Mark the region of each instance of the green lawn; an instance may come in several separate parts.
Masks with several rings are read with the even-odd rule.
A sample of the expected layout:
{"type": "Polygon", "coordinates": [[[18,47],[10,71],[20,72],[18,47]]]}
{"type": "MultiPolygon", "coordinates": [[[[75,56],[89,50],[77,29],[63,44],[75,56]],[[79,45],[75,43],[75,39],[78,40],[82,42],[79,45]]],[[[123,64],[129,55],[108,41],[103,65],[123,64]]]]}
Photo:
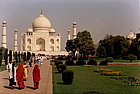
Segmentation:
{"type": "MultiPolygon", "coordinates": [[[[129,61],[131,60],[113,60],[113,63],[136,63],[140,63],[140,60],[134,60],[131,62],[129,61]]],[[[100,62],[104,60],[106,59],[96,59],[98,60],[94,59],[98,62],[100,62]]],[[[58,60],[61,61],[64,63],[67,61],[65,60],[58,60]]],[[[87,62],[88,62],[88,60],[84,60],[87,62]]],[[[74,62],[76,62],[75,60],[74,62]]]]}
{"type": "MultiPolygon", "coordinates": [[[[54,65],[53,70],[53,78],[54,94],[100,94],[98,93],[86,93],[89,92],[98,92],[108,94],[140,94],[140,86],[131,86],[125,83],[118,80],[112,79],[108,76],[104,76],[99,74],[100,73],[92,72],[94,71],[86,67],[78,66],[68,66],[68,69],[74,71],[74,79],[73,84],[69,85],[65,85],[61,84],[63,83],[60,72],[58,74],[54,65]]],[[[121,71],[126,73],[128,77],[129,76],[140,77],[140,66],[136,65],[109,65],[107,66],[95,66],[93,67],[100,68],[109,68],[117,71],[121,71]]]]}

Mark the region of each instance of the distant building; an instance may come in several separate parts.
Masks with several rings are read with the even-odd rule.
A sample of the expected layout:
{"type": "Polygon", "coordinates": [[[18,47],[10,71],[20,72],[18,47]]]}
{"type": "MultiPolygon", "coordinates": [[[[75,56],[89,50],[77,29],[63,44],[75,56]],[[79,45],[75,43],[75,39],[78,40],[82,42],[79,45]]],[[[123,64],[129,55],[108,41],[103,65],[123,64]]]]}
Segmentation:
{"type": "Polygon", "coordinates": [[[128,34],[126,37],[131,45],[132,40],[136,38],[136,33],[131,32],[129,33],[128,34]]]}

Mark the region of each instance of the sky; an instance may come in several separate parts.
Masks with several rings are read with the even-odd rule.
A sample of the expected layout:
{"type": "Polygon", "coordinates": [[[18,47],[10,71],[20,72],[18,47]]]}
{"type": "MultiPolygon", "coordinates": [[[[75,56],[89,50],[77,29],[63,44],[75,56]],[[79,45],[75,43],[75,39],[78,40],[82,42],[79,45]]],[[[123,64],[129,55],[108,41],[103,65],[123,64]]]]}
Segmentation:
{"type": "MultiPolygon", "coordinates": [[[[20,50],[20,42],[21,33],[26,32],[29,27],[32,27],[32,23],[40,14],[41,9],[43,10],[43,14],[49,19],[51,23],[53,28],[55,28],[56,32],[61,34],[61,40],[62,50],[64,50],[67,39],[67,31],[68,29],[72,30],[72,24],[75,20],[77,23],[77,32],[80,32],[86,30],[90,32],[93,40],[96,45],[99,41],[104,38],[106,34],[113,35],[115,36],[118,35],[126,36],[130,31],[135,32],[140,32],[139,27],[140,29],[140,15],[139,4],[139,0],[1,0],[0,5],[0,25],[2,25],[2,21],[5,20],[7,21],[7,45],[8,49],[14,49],[14,30],[18,28],[18,50],[20,50]]],[[[2,26],[0,26],[0,42],[1,40],[2,26]]]]}

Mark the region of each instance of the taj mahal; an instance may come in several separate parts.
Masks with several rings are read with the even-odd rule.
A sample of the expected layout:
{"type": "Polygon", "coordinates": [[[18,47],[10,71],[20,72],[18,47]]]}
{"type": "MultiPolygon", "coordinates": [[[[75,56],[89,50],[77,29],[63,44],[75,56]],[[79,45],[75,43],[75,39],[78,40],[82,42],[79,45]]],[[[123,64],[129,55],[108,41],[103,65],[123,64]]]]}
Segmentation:
{"type": "MultiPolygon", "coordinates": [[[[53,28],[49,19],[43,15],[42,11],[41,10],[41,14],[35,19],[34,20],[32,23],[32,27],[28,28],[26,32],[21,34],[21,47],[20,51],[23,52],[28,52],[26,51],[34,53],[37,55],[39,54],[50,55],[68,55],[68,52],[64,51],[61,51],[61,35],[55,32],[57,31],[53,28]]],[[[2,26],[2,47],[7,48],[6,35],[7,28],[6,21],[3,21],[2,26]]],[[[71,34],[70,36],[71,32],[69,29],[67,32],[67,37],[69,41],[71,35],[73,39],[76,38],[76,22],[74,22],[73,25],[72,36],[71,34]]],[[[17,39],[18,30],[16,29],[14,33],[14,51],[17,51],[18,47],[18,37],[17,39]]]]}

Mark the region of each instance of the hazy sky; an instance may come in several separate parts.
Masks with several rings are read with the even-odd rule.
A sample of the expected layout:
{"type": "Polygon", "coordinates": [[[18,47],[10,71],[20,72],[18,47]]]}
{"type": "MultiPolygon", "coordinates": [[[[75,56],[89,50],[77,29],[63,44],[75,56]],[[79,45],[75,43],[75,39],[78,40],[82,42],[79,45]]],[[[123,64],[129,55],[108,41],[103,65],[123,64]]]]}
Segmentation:
{"type": "MultiPolygon", "coordinates": [[[[139,13],[140,15],[139,6],[139,0],[0,0],[0,20],[1,24],[4,19],[7,21],[7,45],[9,49],[13,49],[14,47],[14,30],[18,28],[18,40],[19,48],[17,49],[20,49],[20,36],[22,32],[26,32],[27,29],[32,26],[32,23],[34,19],[40,15],[40,10],[43,9],[43,13],[50,21],[52,25],[52,27],[56,29],[56,32],[61,34],[62,40],[62,49],[64,49],[67,37],[67,31],[68,29],[72,29],[72,25],[73,21],[77,21],[77,31],[80,31],[87,30],[91,33],[94,43],[96,43],[97,44],[99,40],[103,39],[106,34],[117,35],[122,35],[126,36],[131,30],[134,32],[139,32],[140,22],[140,18],[139,13]]],[[[2,30],[1,26],[0,27],[0,31],[3,31],[2,30]]],[[[1,42],[1,37],[0,35],[0,40],[1,42]]]]}

